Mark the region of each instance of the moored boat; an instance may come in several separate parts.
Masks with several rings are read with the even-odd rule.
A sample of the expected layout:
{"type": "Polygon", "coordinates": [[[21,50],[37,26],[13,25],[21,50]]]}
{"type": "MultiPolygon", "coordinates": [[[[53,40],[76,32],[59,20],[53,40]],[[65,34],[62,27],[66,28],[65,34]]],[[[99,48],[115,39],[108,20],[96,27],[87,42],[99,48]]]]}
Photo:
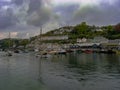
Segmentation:
{"type": "Polygon", "coordinates": [[[11,51],[7,51],[6,57],[7,56],[12,56],[12,52],[11,51]]]}
{"type": "Polygon", "coordinates": [[[91,50],[86,50],[85,49],[84,53],[90,54],[94,52],[91,50]]]}
{"type": "Polygon", "coordinates": [[[109,50],[105,49],[107,50],[103,49],[98,52],[100,53],[111,54],[115,54],[116,52],[117,51],[109,50]]]}
{"type": "Polygon", "coordinates": [[[62,49],[61,49],[57,51],[57,54],[66,54],[67,53],[66,50],[62,49]]]}
{"type": "Polygon", "coordinates": [[[71,49],[67,49],[66,52],[69,53],[73,52],[75,51],[71,49]]]}

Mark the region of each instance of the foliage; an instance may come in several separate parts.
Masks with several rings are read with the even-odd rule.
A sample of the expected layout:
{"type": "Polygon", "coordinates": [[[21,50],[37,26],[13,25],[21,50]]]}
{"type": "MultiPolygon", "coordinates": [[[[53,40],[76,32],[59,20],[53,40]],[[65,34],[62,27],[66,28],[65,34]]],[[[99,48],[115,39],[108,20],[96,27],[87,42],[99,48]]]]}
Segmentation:
{"type": "MultiPolygon", "coordinates": [[[[116,25],[100,26],[102,27],[98,26],[94,26],[96,25],[91,26],[86,24],[86,22],[82,22],[82,23],[75,26],[71,26],[61,27],[61,28],[50,31],[44,34],[41,35],[44,36],[59,36],[68,35],[69,37],[69,39],[64,41],[62,40],[54,40],[44,41],[42,42],[49,43],[75,43],[77,38],[85,38],[92,39],[97,36],[101,36],[105,37],[109,39],[120,39],[120,23],[116,25]]],[[[28,45],[29,41],[25,40],[21,41],[21,39],[18,43],[17,41],[17,45],[21,45],[26,46],[27,43],[28,45]]],[[[30,42],[34,41],[38,36],[34,36],[36,37],[31,37],[30,42]]],[[[7,41],[5,45],[6,47],[7,43],[7,41]]]]}
{"type": "Polygon", "coordinates": [[[24,49],[25,47],[29,42],[29,40],[27,39],[22,39],[24,40],[20,40],[19,44],[20,46],[24,46],[24,49]]]}
{"type": "Polygon", "coordinates": [[[119,24],[115,25],[115,31],[120,33],[120,22],[119,24]]]}
{"type": "Polygon", "coordinates": [[[2,39],[4,40],[0,40],[0,44],[1,48],[6,48],[4,49],[11,48],[16,48],[20,46],[24,46],[24,47],[28,44],[30,43],[28,39],[2,39]]]}

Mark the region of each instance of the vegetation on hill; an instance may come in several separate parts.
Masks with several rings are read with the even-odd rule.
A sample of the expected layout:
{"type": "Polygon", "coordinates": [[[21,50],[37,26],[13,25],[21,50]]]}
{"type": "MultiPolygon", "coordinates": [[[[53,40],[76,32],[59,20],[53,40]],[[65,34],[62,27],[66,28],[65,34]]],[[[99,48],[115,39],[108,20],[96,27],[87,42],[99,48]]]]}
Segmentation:
{"type": "Polygon", "coordinates": [[[25,46],[31,42],[27,39],[2,39],[4,40],[0,40],[0,48],[5,48],[3,49],[12,48],[18,48],[20,46],[27,47],[25,46]]]}
{"type": "MultiPolygon", "coordinates": [[[[116,25],[112,25],[104,26],[99,27],[94,25],[92,26],[86,24],[86,22],[82,22],[82,23],[75,26],[69,26],[61,27],[61,28],[50,31],[44,34],[41,35],[44,36],[52,36],[63,35],[61,36],[66,35],[68,35],[69,39],[70,40],[51,40],[41,41],[44,43],[57,43],[55,42],[60,43],[75,43],[77,38],[85,38],[92,39],[97,36],[101,36],[105,37],[109,39],[120,39],[120,23],[116,25]]],[[[15,46],[14,47],[24,46],[24,47],[28,44],[33,41],[36,41],[34,40],[40,36],[34,36],[36,37],[31,37],[30,41],[27,39],[10,39],[12,40],[6,39],[0,40],[0,47],[3,48],[8,48],[9,46],[11,47],[15,46]]]]}
{"type": "Polygon", "coordinates": [[[54,30],[50,31],[43,35],[46,36],[50,36],[55,35],[53,36],[58,35],[69,35],[69,39],[85,38],[91,38],[91,39],[97,36],[101,36],[105,37],[109,39],[120,39],[120,24],[114,25],[103,26],[99,27],[94,25],[92,26],[86,24],[86,22],[82,22],[82,23],[77,25],[73,27],[74,26],[68,26],[54,30]]]}

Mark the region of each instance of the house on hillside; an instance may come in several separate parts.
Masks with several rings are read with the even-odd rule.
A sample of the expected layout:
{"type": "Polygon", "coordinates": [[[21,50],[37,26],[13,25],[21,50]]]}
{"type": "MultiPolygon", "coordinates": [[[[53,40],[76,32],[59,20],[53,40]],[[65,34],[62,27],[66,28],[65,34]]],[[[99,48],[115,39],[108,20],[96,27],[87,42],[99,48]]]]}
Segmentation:
{"type": "Polygon", "coordinates": [[[68,39],[68,35],[63,35],[65,36],[45,36],[41,37],[41,39],[42,41],[47,40],[67,40],[68,39]]]}
{"type": "Polygon", "coordinates": [[[71,32],[73,29],[73,27],[69,26],[67,27],[63,27],[56,30],[55,30],[53,34],[64,34],[66,32],[71,32]]]}
{"type": "Polygon", "coordinates": [[[87,42],[87,39],[85,38],[79,39],[78,37],[77,42],[78,43],[83,43],[87,42]]]}
{"type": "Polygon", "coordinates": [[[90,46],[97,45],[98,46],[103,43],[108,43],[109,40],[103,37],[99,36],[100,37],[94,37],[94,39],[87,39],[85,38],[81,39],[77,39],[77,42],[79,46],[90,46]]]}
{"type": "Polygon", "coordinates": [[[108,43],[110,41],[106,38],[101,36],[96,36],[98,37],[94,37],[93,42],[94,43],[100,43],[100,44],[104,43],[108,43]]]}

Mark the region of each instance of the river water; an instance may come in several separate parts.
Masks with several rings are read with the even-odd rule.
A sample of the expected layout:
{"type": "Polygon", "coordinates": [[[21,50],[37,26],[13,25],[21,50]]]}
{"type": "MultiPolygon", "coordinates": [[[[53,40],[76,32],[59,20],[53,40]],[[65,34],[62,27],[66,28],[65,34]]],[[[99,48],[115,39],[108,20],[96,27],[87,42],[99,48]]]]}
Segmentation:
{"type": "Polygon", "coordinates": [[[47,58],[39,58],[34,56],[34,54],[30,53],[27,53],[23,54],[16,54],[11,57],[7,57],[2,54],[0,54],[0,90],[120,90],[120,55],[116,55],[98,54],[83,54],[73,53],[66,55],[54,56],[47,58]]]}

